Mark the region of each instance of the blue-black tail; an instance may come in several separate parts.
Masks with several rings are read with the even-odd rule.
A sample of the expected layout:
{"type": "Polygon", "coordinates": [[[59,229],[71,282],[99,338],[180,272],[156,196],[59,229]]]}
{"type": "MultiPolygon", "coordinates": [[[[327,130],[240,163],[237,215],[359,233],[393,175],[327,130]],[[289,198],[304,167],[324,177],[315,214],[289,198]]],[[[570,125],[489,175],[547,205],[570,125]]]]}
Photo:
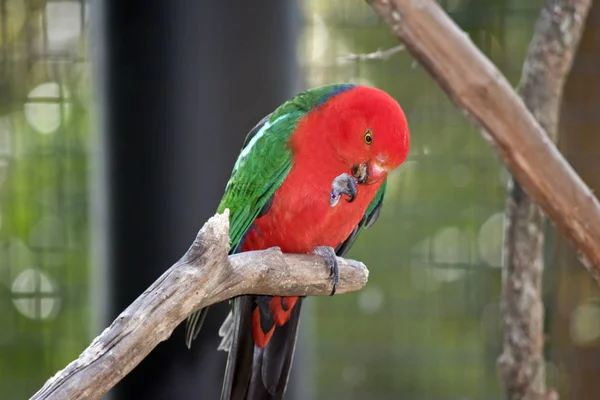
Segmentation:
{"type": "Polygon", "coordinates": [[[265,347],[261,349],[254,344],[252,329],[252,314],[256,304],[256,296],[241,296],[232,300],[232,311],[224,323],[219,333],[223,337],[222,344],[218,348],[229,352],[226,370],[223,385],[221,400],[280,400],[284,396],[291,369],[296,342],[302,299],[298,299],[291,312],[290,319],[283,325],[275,329],[271,338],[265,347]]]}

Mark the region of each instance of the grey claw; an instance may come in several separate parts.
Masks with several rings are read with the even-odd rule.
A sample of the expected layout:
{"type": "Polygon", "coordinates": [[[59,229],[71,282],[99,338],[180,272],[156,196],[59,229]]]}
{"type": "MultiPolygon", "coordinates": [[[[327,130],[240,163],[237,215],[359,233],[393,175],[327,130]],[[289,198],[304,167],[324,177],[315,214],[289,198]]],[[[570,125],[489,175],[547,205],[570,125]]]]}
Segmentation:
{"type": "Polygon", "coordinates": [[[348,196],[348,202],[352,202],[355,198],[357,194],[357,184],[356,180],[351,174],[343,173],[335,178],[332,183],[332,186],[330,200],[330,206],[333,207],[338,203],[340,198],[344,194],[348,196]]]}
{"type": "Polygon", "coordinates": [[[330,270],[330,277],[333,277],[333,286],[332,291],[330,295],[333,296],[336,292],[339,281],[339,267],[335,251],[332,247],[326,246],[317,246],[313,251],[313,253],[320,256],[324,259],[328,266],[330,270]]]}

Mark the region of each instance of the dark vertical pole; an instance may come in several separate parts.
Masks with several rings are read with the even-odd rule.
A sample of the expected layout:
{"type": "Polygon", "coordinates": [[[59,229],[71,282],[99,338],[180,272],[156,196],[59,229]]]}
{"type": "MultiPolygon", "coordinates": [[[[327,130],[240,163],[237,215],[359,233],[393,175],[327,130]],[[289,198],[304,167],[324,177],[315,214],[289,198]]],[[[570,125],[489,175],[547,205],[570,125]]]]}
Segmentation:
{"type": "MultiPolygon", "coordinates": [[[[246,132],[262,117],[297,90],[296,42],[299,24],[298,11],[294,2],[271,0],[252,2],[227,1],[167,0],[106,0],[102,16],[101,84],[103,88],[103,170],[105,175],[107,221],[105,233],[108,256],[105,262],[108,299],[105,322],[110,321],[128,305],[186,250],[200,227],[215,210],[246,132]]],[[[219,340],[217,331],[229,307],[225,305],[212,308],[200,337],[189,352],[184,344],[181,326],[166,343],[162,344],[111,392],[114,399],[218,399],[225,362],[225,353],[215,351],[219,340]]]]}

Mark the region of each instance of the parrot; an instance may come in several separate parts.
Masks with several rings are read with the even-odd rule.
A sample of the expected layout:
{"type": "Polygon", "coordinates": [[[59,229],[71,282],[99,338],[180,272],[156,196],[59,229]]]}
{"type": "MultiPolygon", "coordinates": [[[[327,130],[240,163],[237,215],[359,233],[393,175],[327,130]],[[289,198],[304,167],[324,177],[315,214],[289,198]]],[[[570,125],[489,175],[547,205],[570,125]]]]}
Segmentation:
{"type": "MultiPolygon", "coordinates": [[[[308,89],[291,98],[262,119],[247,135],[218,208],[219,214],[229,208],[230,230],[230,254],[279,247],[283,253],[316,254],[323,258],[329,269],[334,294],[339,281],[337,256],[344,256],[362,230],[373,225],[380,213],[387,185],[387,174],[401,165],[407,158],[410,146],[410,136],[406,117],[398,102],[384,91],[371,86],[346,83],[335,83],[308,89]]],[[[289,377],[295,348],[303,297],[285,297],[262,295],[242,295],[230,300],[231,310],[219,331],[222,340],[219,349],[228,353],[220,400],[274,400],[283,398],[289,377]]],[[[189,348],[202,326],[208,307],[191,313],[186,322],[186,344],[189,348]]]]}

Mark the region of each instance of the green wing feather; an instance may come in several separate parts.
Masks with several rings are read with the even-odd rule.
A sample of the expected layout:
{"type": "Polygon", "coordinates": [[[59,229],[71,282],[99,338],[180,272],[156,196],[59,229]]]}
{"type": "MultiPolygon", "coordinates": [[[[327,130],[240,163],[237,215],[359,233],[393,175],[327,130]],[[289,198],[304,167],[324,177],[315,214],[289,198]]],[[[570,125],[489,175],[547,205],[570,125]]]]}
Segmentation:
{"type": "Polygon", "coordinates": [[[365,212],[364,222],[361,227],[367,228],[373,225],[377,219],[381,210],[387,186],[387,178],[386,178],[367,209],[366,214],[365,212]]]}
{"type": "Polygon", "coordinates": [[[382,207],[387,185],[387,178],[382,184],[371,203],[369,205],[363,217],[347,239],[336,248],[336,253],[339,257],[343,257],[349,250],[362,230],[368,228],[374,224],[378,218],[382,207]]]}
{"type": "Polygon", "coordinates": [[[299,112],[281,115],[277,118],[267,120],[259,130],[257,134],[250,139],[243,150],[233,171],[217,211],[221,213],[228,208],[230,212],[230,237],[232,253],[236,251],[245,234],[269,199],[285,179],[292,167],[292,153],[288,146],[289,137],[296,124],[303,114],[299,112]]]}

